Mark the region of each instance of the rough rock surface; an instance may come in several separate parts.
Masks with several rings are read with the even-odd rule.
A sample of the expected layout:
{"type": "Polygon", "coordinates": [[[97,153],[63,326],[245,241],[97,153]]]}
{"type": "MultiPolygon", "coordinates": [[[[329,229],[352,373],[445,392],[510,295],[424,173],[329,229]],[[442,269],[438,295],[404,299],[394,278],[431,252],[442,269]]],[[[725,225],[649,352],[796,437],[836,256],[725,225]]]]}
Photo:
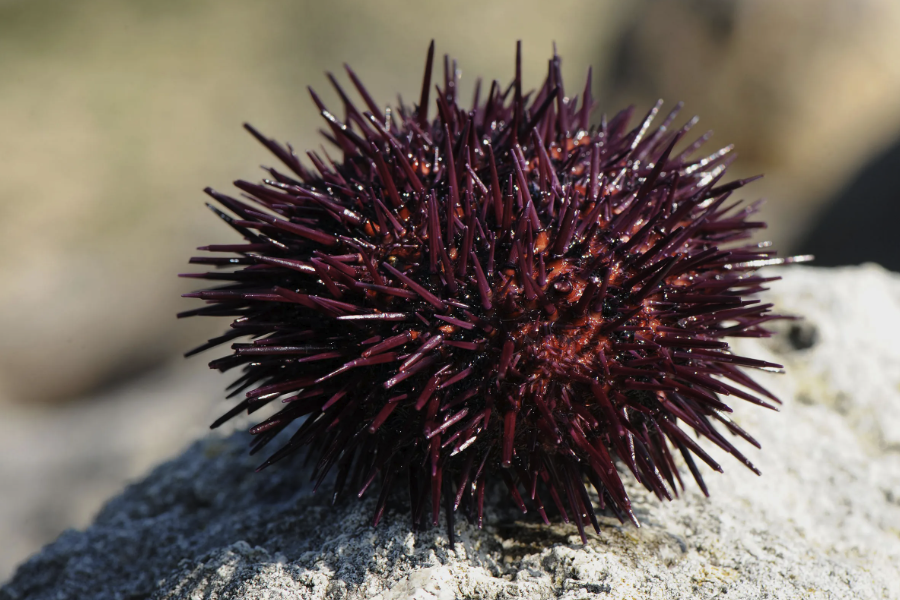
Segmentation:
{"type": "Polygon", "coordinates": [[[780,414],[744,404],[736,406],[736,419],[762,442],[763,451],[743,447],[764,474],[759,478],[719,454],[727,473],[706,476],[712,497],[706,500],[691,483],[678,501],[662,504],[632,484],[629,488],[642,529],[603,517],[601,534],[582,547],[574,526],[541,527],[528,515],[519,517],[498,500],[492,502],[484,531],[457,520],[457,543],[451,547],[443,526],[415,535],[410,532],[402,494],[377,529],[368,525],[375,498],[343,501],[330,508],[328,493],[311,494],[306,470],[298,459],[260,475],[252,472],[258,459],[245,456],[246,435],[204,439],[109,502],[86,532],[69,530],[23,565],[0,593],[0,600],[83,598],[111,599],[322,598],[441,599],[460,598],[900,598],[900,343],[900,277],[873,266],[832,270],[792,267],[770,295],[782,311],[806,314],[806,321],[783,323],[780,337],[739,344],[741,352],[786,364],[789,376],[759,375],[785,402],[780,414]]]}

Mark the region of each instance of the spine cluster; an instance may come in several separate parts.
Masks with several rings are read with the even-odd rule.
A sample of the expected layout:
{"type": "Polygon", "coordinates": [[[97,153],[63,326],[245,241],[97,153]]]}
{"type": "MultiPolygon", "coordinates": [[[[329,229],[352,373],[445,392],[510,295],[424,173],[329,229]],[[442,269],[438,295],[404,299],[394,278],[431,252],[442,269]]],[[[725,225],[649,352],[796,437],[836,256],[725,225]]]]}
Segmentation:
{"type": "Polygon", "coordinates": [[[347,489],[360,496],[379,483],[376,524],[393,490],[408,487],[414,527],[429,513],[436,524],[442,498],[481,525],[485,485],[502,480],[523,512],[530,505],[548,522],[547,509],[575,522],[583,538],[586,523],[599,527],[586,483],[594,487],[599,508],[609,507],[621,520],[635,520],[616,462],[660,498],[676,497],[683,486],[673,453],[679,454],[705,494],[706,489],[695,459],[722,470],[694,439],[702,436],[757,471],[717,427],[759,444],[728,417],[727,395],[772,409],[778,400],[746,375],[742,368],[777,369],[781,366],[731,353],[726,338],[766,336],[771,306],[752,297],[771,279],[753,274],[758,267],[782,262],[763,244],[747,244],[751,231],[765,225],[748,219],[758,208],[731,199],[746,180],[720,183],[732,156],[730,146],[699,159],[692,158],[710,135],[680,144],[697,119],[673,129],[679,105],[653,129],[660,102],[632,129],[632,108],[593,125],[590,73],[581,98],[566,97],[557,56],[550,59],[547,79],[537,92],[522,92],[519,51],[512,84],[492,83],[483,98],[480,80],[469,108],[459,104],[455,64],[445,57],[443,85],[432,89],[432,43],[418,106],[380,109],[351,69],[346,70],[364,105],[357,107],[332,75],[328,76],[343,103],[340,119],[311,91],[328,128],[322,132],[340,156],[308,152],[309,168],[292,151],[246,126],[290,171],[271,169],[263,183],[235,182],[244,199],[206,190],[227,212],[209,207],[245,239],[243,243],[200,248],[216,255],[190,259],[218,269],[189,276],[222,282],[222,286],[187,294],[207,304],[181,314],[233,317],[232,329],[188,354],[242,338],[211,368],[242,371],[230,394],[243,399],[212,426],[279,400],[282,409],[253,428],[255,453],[293,424],[289,440],[263,463],[263,468],[304,447],[314,457],[316,486],[332,475],[335,499],[347,489]],[[431,93],[435,93],[436,117],[428,119],[431,93]]]}

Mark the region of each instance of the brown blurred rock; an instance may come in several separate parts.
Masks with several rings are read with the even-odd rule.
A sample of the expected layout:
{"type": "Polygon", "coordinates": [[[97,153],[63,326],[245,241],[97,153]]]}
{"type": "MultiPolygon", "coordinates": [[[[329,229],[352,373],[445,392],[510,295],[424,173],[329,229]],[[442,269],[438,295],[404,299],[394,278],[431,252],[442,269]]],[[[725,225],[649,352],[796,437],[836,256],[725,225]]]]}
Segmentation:
{"type": "Polygon", "coordinates": [[[897,224],[900,220],[900,181],[897,176],[900,171],[900,138],[887,151],[867,164],[845,187],[828,200],[811,228],[796,247],[799,253],[814,255],[818,266],[836,266],[875,262],[890,270],[900,272],[900,244],[898,240],[897,224]]]}
{"type": "Polygon", "coordinates": [[[607,106],[634,101],[642,109],[659,98],[686,102],[685,112],[701,116],[700,131],[715,130],[710,151],[733,142],[740,157],[733,167],[735,177],[766,173],[766,178],[747,189],[747,194],[770,199],[765,211],[771,227],[761,235],[783,248],[806,227],[818,203],[828,199],[863,163],[887,145],[900,130],[900,35],[900,4],[894,0],[650,0],[639,3],[632,22],[622,29],[614,64],[604,89],[607,106]]]}

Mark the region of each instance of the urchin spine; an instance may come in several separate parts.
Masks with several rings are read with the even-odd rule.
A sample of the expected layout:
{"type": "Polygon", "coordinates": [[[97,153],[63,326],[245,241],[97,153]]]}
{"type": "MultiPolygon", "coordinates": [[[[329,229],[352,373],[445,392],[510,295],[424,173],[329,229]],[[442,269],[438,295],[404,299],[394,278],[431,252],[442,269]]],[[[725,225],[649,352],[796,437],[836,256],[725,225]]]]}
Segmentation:
{"type": "Polygon", "coordinates": [[[220,370],[243,369],[230,394],[246,397],[212,426],[280,399],[285,408],[251,429],[256,453],[294,422],[300,424],[287,443],[263,463],[263,468],[306,446],[316,459],[316,487],[333,472],[335,498],[349,485],[361,497],[377,479],[382,487],[373,521],[379,522],[391,491],[407,478],[414,525],[420,523],[429,504],[436,525],[442,494],[481,525],[485,487],[492,476],[505,483],[514,502],[525,512],[527,498],[546,523],[545,497],[566,522],[571,514],[583,538],[585,522],[599,528],[585,479],[596,489],[599,505],[637,523],[615,465],[617,457],[657,497],[670,499],[683,485],[672,452],[677,449],[705,494],[707,490],[693,457],[722,470],[678,422],[756,469],[712,424],[759,445],[729,418],[721,396],[731,395],[771,409],[778,400],[741,371],[741,367],[777,369],[781,366],[732,354],[723,337],[766,336],[771,306],[752,298],[771,279],[752,274],[760,266],[783,263],[763,244],[740,244],[764,224],[746,220],[758,207],[726,202],[748,180],[719,184],[732,157],[730,147],[691,161],[708,134],[676,152],[676,146],[697,120],[671,130],[679,104],[655,130],[650,127],[661,106],[657,103],[635,129],[628,129],[632,108],[591,127],[591,72],[580,100],[565,97],[558,56],[550,59],[547,79],[537,93],[522,93],[521,48],[517,47],[515,80],[506,90],[495,80],[482,103],[480,80],[470,110],[458,105],[455,64],[445,57],[443,87],[437,87],[437,118],[428,120],[434,48],[431,43],[418,107],[381,111],[353,71],[346,69],[367,110],[357,108],[332,75],[328,77],[344,104],[342,122],[310,91],[328,127],[322,134],[343,154],[341,161],[310,151],[308,170],[291,149],[245,127],[292,171],[290,175],[270,167],[264,183],[234,182],[250,203],[207,189],[207,193],[235,216],[210,207],[247,242],[202,248],[230,256],[193,258],[190,262],[237,269],[188,275],[227,283],[222,287],[186,294],[208,304],[180,315],[233,316],[232,330],[188,354],[248,336],[209,366],[220,370]]]}

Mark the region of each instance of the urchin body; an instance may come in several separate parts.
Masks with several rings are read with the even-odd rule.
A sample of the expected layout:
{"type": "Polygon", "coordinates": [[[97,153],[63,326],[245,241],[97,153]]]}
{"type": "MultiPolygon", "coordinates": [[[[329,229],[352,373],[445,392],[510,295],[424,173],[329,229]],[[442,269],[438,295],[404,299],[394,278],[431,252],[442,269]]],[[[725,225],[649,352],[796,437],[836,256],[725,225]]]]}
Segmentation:
{"type": "Polygon", "coordinates": [[[671,130],[678,108],[651,130],[658,104],[635,129],[629,129],[630,109],[591,127],[590,75],[580,102],[564,95],[557,56],[550,61],[547,80],[537,93],[522,94],[518,56],[515,81],[506,89],[494,82],[483,101],[477,92],[470,109],[457,103],[455,66],[445,59],[444,85],[437,88],[437,116],[428,120],[433,51],[431,46],[419,106],[382,111],[348,68],[367,110],[359,110],[329,75],[343,101],[344,121],[338,119],[312,94],[329,128],[324,134],[343,154],[340,160],[309,152],[310,170],[288,149],[247,128],[292,171],[271,170],[263,184],[236,181],[247,201],[206,190],[235,217],[216,211],[247,243],[201,248],[230,256],[194,258],[191,262],[236,268],[192,276],[229,282],[223,287],[188,294],[209,304],[183,314],[236,317],[229,332],[199,349],[250,335],[210,367],[244,371],[233,387],[245,399],[215,424],[278,400],[285,407],[252,429],[255,452],[292,424],[297,429],[264,467],[302,448],[313,454],[317,484],[333,474],[335,497],[347,489],[361,496],[376,482],[381,488],[375,523],[394,489],[408,486],[414,525],[430,511],[436,523],[442,496],[481,524],[485,484],[502,479],[522,511],[529,502],[547,522],[545,506],[576,522],[583,538],[586,520],[598,527],[586,481],[595,488],[601,508],[608,506],[621,518],[635,520],[615,464],[617,459],[660,498],[670,498],[682,484],[673,454],[677,450],[705,493],[695,458],[722,470],[694,440],[698,433],[756,470],[714,425],[757,443],[729,419],[721,395],[731,395],[769,408],[777,400],[740,370],[780,366],[731,354],[726,339],[732,336],[765,336],[770,306],[751,297],[769,280],[752,274],[760,265],[777,262],[764,245],[743,242],[760,223],[746,220],[756,209],[728,199],[745,182],[719,183],[731,158],[730,147],[700,159],[690,159],[709,135],[676,150],[679,141],[696,121],[671,130]]]}

